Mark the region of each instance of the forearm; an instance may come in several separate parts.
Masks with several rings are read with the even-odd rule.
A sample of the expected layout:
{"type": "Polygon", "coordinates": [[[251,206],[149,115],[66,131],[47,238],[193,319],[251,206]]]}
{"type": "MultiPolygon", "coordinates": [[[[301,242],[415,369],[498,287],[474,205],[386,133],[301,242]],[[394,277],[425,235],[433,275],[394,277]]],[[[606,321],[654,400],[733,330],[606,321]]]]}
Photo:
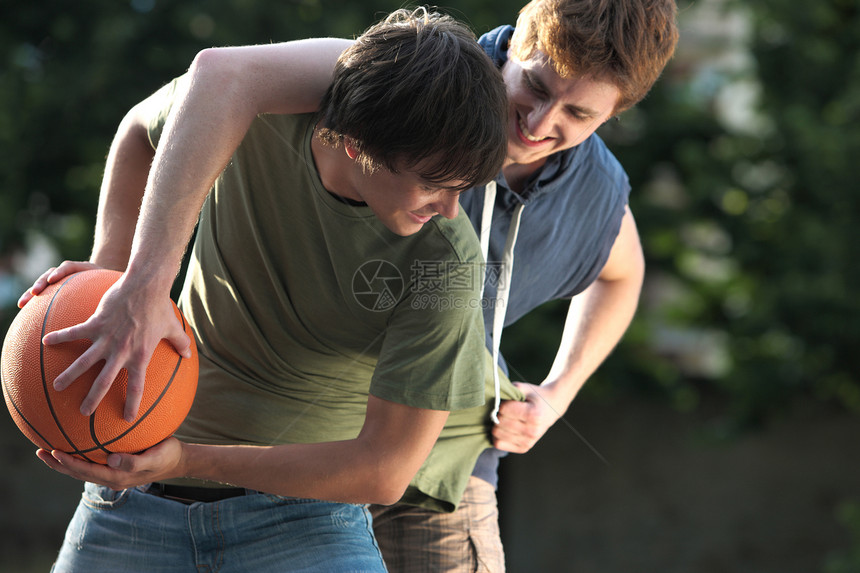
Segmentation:
{"type": "Polygon", "coordinates": [[[624,334],[635,312],[644,276],[645,263],[634,219],[629,209],[625,208],[620,228],[607,261],[597,281],[571,300],[560,345],[550,372],[540,386],[517,383],[525,397],[525,402],[511,401],[502,404],[500,411],[500,424],[493,428],[494,446],[504,450],[519,453],[527,452],[566,411],[584,384],[609,354],[624,334]]]}
{"type": "Polygon", "coordinates": [[[184,475],[190,477],[227,483],[272,494],[350,503],[374,503],[389,504],[394,502],[403,494],[399,486],[392,486],[392,475],[386,473],[374,452],[360,440],[314,444],[294,444],[262,447],[248,446],[217,446],[186,444],[183,448],[184,475]]]}
{"type": "MultiPolygon", "coordinates": [[[[226,164],[243,135],[230,136],[230,130],[218,130],[205,119],[218,111],[211,109],[201,109],[198,100],[209,101],[204,92],[209,88],[206,81],[196,88],[191,78],[185,77],[177,88],[176,101],[164,129],[157,151],[152,148],[148,133],[149,120],[157,113],[162,101],[161,91],[154,94],[133,108],[122,121],[108,156],[101,192],[91,261],[105,267],[130,271],[170,288],[204,200],[215,179],[226,164]],[[219,150],[210,153],[210,148],[219,150]]],[[[235,131],[244,133],[248,123],[240,123],[235,131]]],[[[211,103],[213,109],[219,104],[211,103]]]]}
{"type": "Polygon", "coordinates": [[[266,446],[229,446],[184,444],[172,437],[140,454],[110,454],[107,466],[88,462],[58,451],[38,451],[39,458],[53,469],[77,479],[101,484],[119,490],[173,478],[190,477],[231,484],[274,494],[355,503],[391,504],[399,500],[411,480],[431,451],[448,417],[448,412],[417,408],[386,401],[370,396],[364,425],[355,439],[336,442],[266,446]]]}
{"type": "Polygon", "coordinates": [[[103,267],[121,271],[126,268],[147,179],[154,152],[149,142],[144,128],[135,121],[135,109],[122,120],[109,152],[100,192],[93,248],[90,261],[103,267]]]}
{"type": "Polygon", "coordinates": [[[606,358],[622,337],[633,317],[638,303],[645,272],[645,262],[634,218],[630,210],[626,208],[621,225],[608,259],[597,280],[583,292],[573,298],[567,315],[563,336],[557,355],[550,372],[543,384],[545,393],[552,396],[560,414],[564,412],[586,381],[606,358]]]}
{"type": "Polygon", "coordinates": [[[420,409],[386,401],[370,396],[365,424],[358,436],[351,440],[311,444],[291,444],[272,446],[235,446],[183,445],[179,461],[169,477],[191,477],[221,482],[275,494],[353,503],[394,503],[399,499],[431,450],[448,416],[448,412],[420,409]]]}
{"type": "Polygon", "coordinates": [[[586,382],[608,356],[620,340],[630,323],[636,310],[641,283],[637,281],[596,281],[585,291],[572,299],[566,320],[564,333],[553,365],[543,384],[547,392],[551,393],[557,405],[566,409],[586,382]]]}
{"type": "MultiPolygon", "coordinates": [[[[205,73],[202,78],[189,73],[177,85],[173,106],[163,128],[148,176],[129,257],[127,273],[131,279],[151,285],[155,292],[168,293],[179,270],[182,258],[204,202],[216,179],[226,165],[250,125],[251,118],[223,110],[231,107],[229,96],[212,97],[213,86],[205,73]],[[230,121],[218,121],[228,117],[230,121]]],[[[140,106],[139,123],[145,129],[149,119],[158,110],[160,99],[158,92],[140,106]]]]}

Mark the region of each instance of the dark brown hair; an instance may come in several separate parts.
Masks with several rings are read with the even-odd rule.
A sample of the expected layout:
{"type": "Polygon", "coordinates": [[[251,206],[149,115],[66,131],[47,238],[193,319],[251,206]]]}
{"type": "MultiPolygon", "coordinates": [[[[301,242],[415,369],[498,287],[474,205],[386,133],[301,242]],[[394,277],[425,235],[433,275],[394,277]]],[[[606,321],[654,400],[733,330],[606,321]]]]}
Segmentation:
{"type": "Polygon", "coordinates": [[[347,136],[359,151],[359,159],[369,171],[383,167],[395,172],[422,164],[420,176],[429,182],[443,185],[454,180],[463,181],[455,190],[462,190],[491,180],[502,166],[506,151],[506,126],[507,108],[504,84],[500,74],[468,29],[448,16],[417,9],[399,10],[366,31],[338,60],[333,80],[321,103],[319,136],[325,144],[338,145],[347,136]]]}

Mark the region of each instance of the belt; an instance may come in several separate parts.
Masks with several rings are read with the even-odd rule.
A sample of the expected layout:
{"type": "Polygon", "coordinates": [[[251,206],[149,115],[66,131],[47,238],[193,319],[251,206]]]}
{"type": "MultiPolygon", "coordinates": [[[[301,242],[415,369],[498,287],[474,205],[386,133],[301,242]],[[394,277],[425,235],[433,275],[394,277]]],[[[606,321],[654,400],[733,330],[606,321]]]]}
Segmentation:
{"type": "Polygon", "coordinates": [[[188,505],[199,502],[207,503],[219,501],[235,497],[256,494],[256,491],[244,488],[233,487],[219,488],[197,487],[176,485],[154,482],[146,489],[146,493],[179,502],[188,505]]]}

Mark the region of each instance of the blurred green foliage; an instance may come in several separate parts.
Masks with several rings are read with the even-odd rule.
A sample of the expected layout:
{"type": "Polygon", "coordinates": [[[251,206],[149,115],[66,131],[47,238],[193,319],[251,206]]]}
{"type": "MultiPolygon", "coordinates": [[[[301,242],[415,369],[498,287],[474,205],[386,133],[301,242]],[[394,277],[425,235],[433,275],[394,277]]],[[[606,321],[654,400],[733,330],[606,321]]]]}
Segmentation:
{"type": "Polygon", "coordinates": [[[860,269],[853,256],[856,237],[854,217],[860,212],[860,198],[851,165],[860,155],[860,6],[854,1],[833,0],[805,6],[785,0],[764,0],[736,5],[747,13],[752,26],[749,43],[753,64],[749,73],[761,90],[755,111],[758,117],[747,129],[719,130],[703,121],[692,139],[683,132],[685,122],[671,122],[670,115],[658,119],[676,130],[670,154],[690,197],[679,237],[683,240],[691,224],[717,228],[729,238],[725,249],[691,241],[664,256],[649,258],[687,282],[699,300],[698,309],[681,316],[691,324],[707,325],[725,334],[731,365],[714,381],[718,389],[731,395],[737,415],[752,422],[764,413],[797,397],[833,400],[854,411],[860,411],[860,358],[853,347],[860,338],[860,307],[856,295],[860,269]],[[693,276],[683,264],[685,256],[728,259],[729,271],[709,278],[693,276]]]}
{"type": "MultiPolygon", "coordinates": [[[[860,412],[860,354],[853,349],[860,336],[860,303],[856,294],[860,268],[854,259],[854,218],[860,211],[852,167],[860,156],[860,19],[857,0],[825,0],[811,4],[781,0],[728,0],[726,7],[741,15],[748,28],[741,43],[749,64],[732,69],[709,68],[687,53],[697,38],[683,35],[677,57],[646,101],[600,131],[629,172],[633,189],[631,199],[648,261],[648,280],[639,313],[625,340],[585,390],[597,397],[633,392],[668,400],[677,408],[694,410],[706,395],[726,397],[734,420],[750,424],[797,399],[823,399],[860,412]],[[729,122],[719,108],[752,92],[748,117],[729,122]]],[[[272,42],[323,35],[351,37],[402,3],[307,0],[89,0],[85,2],[0,0],[0,146],[5,154],[0,169],[0,321],[3,331],[14,313],[12,292],[34,278],[20,275],[20,257],[31,249],[35,237],[46,237],[57,251],[55,259],[88,257],[103,162],[115,128],[129,107],[187,68],[197,52],[208,46],[272,42]]],[[[554,303],[522,321],[503,341],[512,366],[528,381],[539,382],[554,353],[565,307],[554,303]]],[[[462,0],[449,12],[469,23],[477,35],[501,23],[514,23],[521,0],[462,0]]],[[[682,18],[694,18],[698,3],[680,2],[682,18]]]]}

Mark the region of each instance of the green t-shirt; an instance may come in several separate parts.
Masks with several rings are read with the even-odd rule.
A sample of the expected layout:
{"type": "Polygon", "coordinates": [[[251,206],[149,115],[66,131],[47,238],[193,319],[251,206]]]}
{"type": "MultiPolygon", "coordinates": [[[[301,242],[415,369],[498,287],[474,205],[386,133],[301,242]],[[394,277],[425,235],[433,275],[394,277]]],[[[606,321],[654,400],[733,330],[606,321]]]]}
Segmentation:
{"type": "MultiPolygon", "coordinates": [[[[367,394],[416,407],[444,410],[471,409],[484,403],[484,338],[479,299],[481,272],[479,245],[468,219],[462,215],[453,220],[435,217],[413,236],[401,237],[387,229],[366,206],[349,205],[328,193],[321,184],[311,153],[313,116],[261,116],[257,118],[230,163],[217,181],[202,210],[180,305],[196,333],[201,361],[200,382],[194,406],[176,436],[191,442],[252,444],[308,443],[355,438],[364,422],[367,394]]],[[[150,138],[156,145],[172,101],[173,85],[164,88],[164,106],[150,124],[150,138]]]]}
{"type": "MultiPolygon", "coordinates": [[[[453,512],[458,505],[480,453],[492,446],[491,437],[492,422],[490,416],[494,403],[495,392],[492,371],[492,357],[488,349],[484,348],[486,403],[474,408],[451,412],[438,440],[422,466],[412,480],[401,502],[443,512],[453,512]]],[[[503,400],[525,400],[522,392],[513,385],[505,374],[500,370],[500,395],[503,400]]]]}
{"type": "MultiPolygon", "coordinates": [[[[195,327],[200,348],[201,384],[190,417],[177,436],[198,442],[263,444],[350,438],[363,422],[367,393],[405,403],[437,394],[425,389],[448,387],[443,403],[426,406],[453,410],[439,440],[404,495],[403,502],[443,511],[455,510],[479,453],[491,445],[489,437],[493,390],[490,356],[484,345],[482,325],[470,310],[479,308],[476,291],[481,279],[474,231],[459,216],[454,222],[435,217],[420,233],[403,239],[390,232],[365,208],[349,206],[329,195],[322,187],[310,157],[310,117],[262,116],[254,125],[205,205],[181,305],[195,327]],[[354,330],[341,327],[358,320],[369,324],[373,333],[365,345],[340,345],[354,330]],[[296,222],[303,229],[307,220],[326,223],[317,236],[296,241],[293,234],[296,222]],[[291,261],[288,270],[275,262],[273,248],[289,244],[296,247],[277,255],[291,261]],[[346,316],[334,314],[330,299],[350,306],[346,316]],[[287,342],[279,341],[286,326],[299,327],[287,342]],[[298,276],[299,286],[285,289],[287,273],[298,276]],[[343,383],[350,377],[363,379],[364,390],[343,383]],[[251,196],[247,191],[260,175],[266,178],[251,196]],[[369,241],[357,255],[356,234],[369,241]],[[374,348],[386,357],[374,369],[374,348]],[[314,310],[296,312],[294,304],[306,304],[314,310]],[[410,255],[388,259],[389,250],[410,255]],[[481,399],[480,385],[485,384],[487,401],[481,399]],[[450,339],[454,323],[459,341],[450,339]],[[383,263],[400,260],[396,268],[383,263]],[[263,221],[267,235],[258,234],[263,221]]],[[[151,121],[150,138],[156,145],[171,105],[175,83],[164,87],[162,110],[151,121]]],[[[503,375],[502,399],[522,399],[522,395],[503,375]]]]}

